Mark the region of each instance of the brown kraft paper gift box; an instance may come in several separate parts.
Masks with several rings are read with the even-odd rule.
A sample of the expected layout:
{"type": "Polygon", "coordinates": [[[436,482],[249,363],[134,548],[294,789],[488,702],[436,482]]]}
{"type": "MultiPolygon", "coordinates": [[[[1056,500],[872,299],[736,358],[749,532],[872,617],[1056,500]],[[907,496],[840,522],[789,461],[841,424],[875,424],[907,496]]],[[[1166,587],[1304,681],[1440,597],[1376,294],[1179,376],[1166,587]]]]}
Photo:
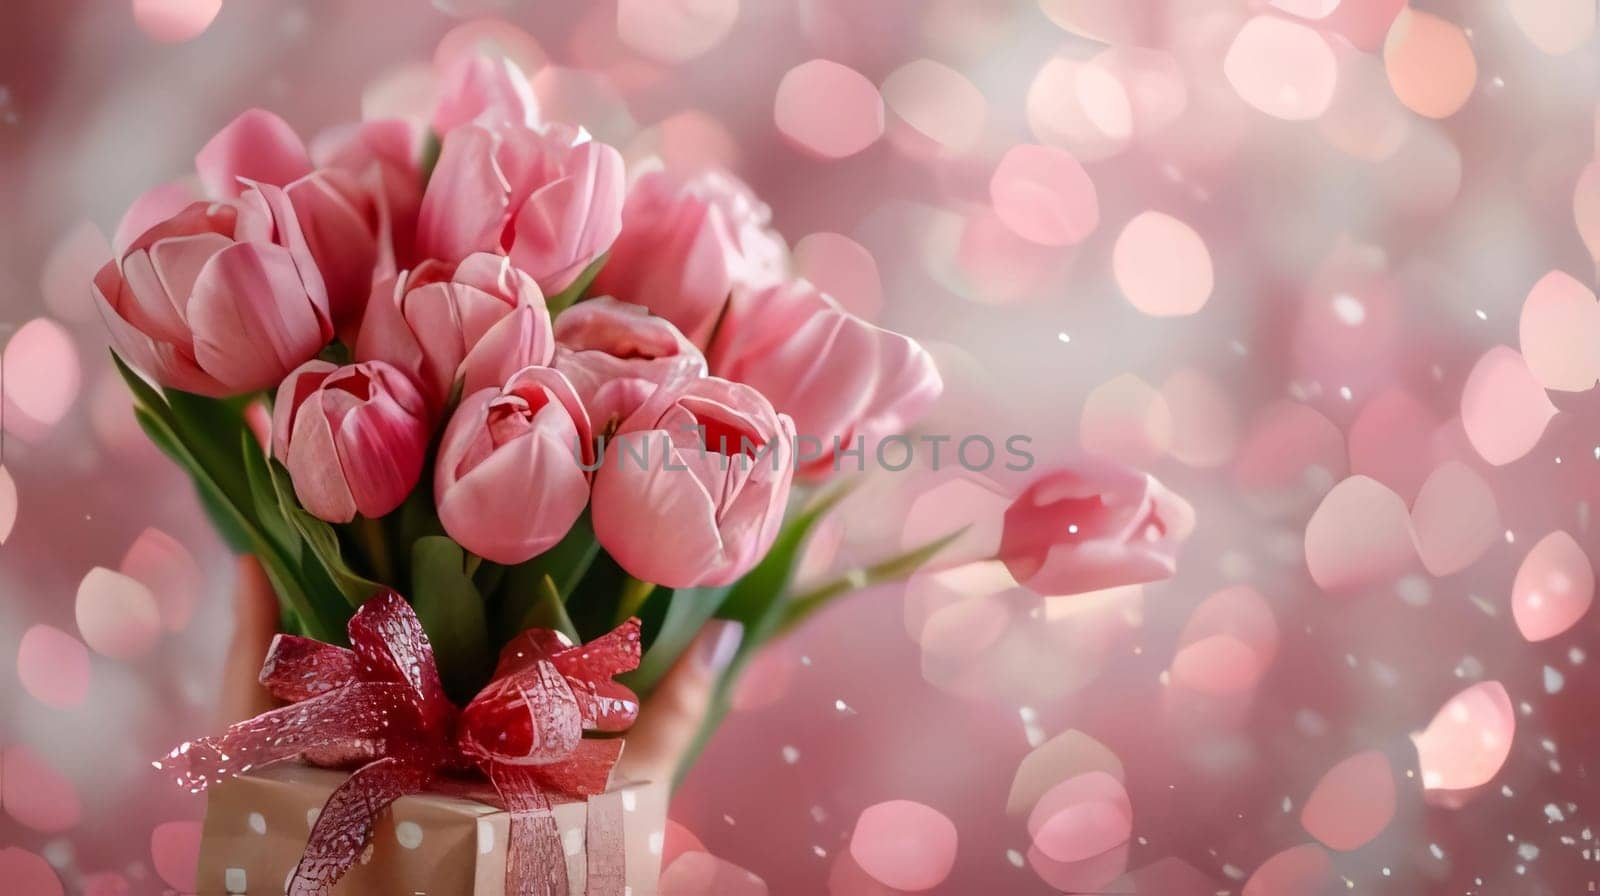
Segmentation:
{"type": "MultiPolygon", "coordinates": [[[[510,814],[495,805],[443,792],[428,792],[399,799],[377,816],[368,849],[332,891],[337,896],[504,896],[510,814]]],[[[283,895],[290,875],[298,863],[313,822],[329,794],[349,776],[344,772],[288,763],[214,784],[209,790],[197,880],[199,896],[227,894],[283,895]]],[[[553,813],[562,839],[571,896],[584,894],[589,870],[587,841],[592,832],[619,831],[625,845],[625,896],[656,896],[666,813],[665,787],[661,785],[624,783],[587,800],[553,797],[553,813]]]]}

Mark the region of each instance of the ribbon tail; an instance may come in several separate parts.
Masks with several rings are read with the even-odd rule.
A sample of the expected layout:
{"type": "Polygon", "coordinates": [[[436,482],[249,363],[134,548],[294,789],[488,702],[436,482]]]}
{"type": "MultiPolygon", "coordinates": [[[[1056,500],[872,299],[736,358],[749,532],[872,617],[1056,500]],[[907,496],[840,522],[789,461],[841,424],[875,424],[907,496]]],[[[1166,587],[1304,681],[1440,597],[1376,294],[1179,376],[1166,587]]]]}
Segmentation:
{"type": "Polygon", "coordinates": [[[368,764],[357,770],[330,795],[318,816],[301,859],[288,886],[288,896],[326,896],[334,885],[356,861],[367,844],[376,816],[396,799],[423,790],[432,774],[424,768],[394,757],[388,757],[368,764]]]}
{"type": "Polygon", "coordinates": [[[176,770],[179,783],[196,793],[216,782],[271,763],[295,757],[305,751],[344,746],[383,735],[391,715],[406,711],[403,686],[378,683],[357,682],[299,703],[273,710],[232,726],[221,737],[207,737],[182,744],[155,765],[160,770],[176,770]]]}
{"type": "Polygon", "coordinates": [[[509,896],[569,896],[569,881],[565,857],[560,835],[548,798],[539,781],[530,768],[491,762],[488,767],[491,780],[511,815],[505,892],[509,896]]]}

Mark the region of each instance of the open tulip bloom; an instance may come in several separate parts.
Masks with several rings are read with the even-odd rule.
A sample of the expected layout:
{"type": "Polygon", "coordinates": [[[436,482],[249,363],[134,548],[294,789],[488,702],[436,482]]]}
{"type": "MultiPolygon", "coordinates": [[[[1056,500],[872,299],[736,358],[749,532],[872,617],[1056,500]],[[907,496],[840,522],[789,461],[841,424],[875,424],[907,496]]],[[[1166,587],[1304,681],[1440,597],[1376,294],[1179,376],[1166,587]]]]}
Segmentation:
{"type": "MultiPolygon", "coordinates": [[[[507,63],[481,60],[456,67],[429,122],[390,120],[347,125],[306,144],[285,121],[261,109],[243,113],[199,152],[193,202],[174,210],[165,195],[136,203],[120,233],[117,255],[91,284],[144,430],[195,479],[203,504],[233,548],[259,557],[280,599],[287,631],[340,645],[355,610],[376,593],[406,594],[434,646],[445,686],[458,701],[485,686],[500,648],[534,625],[583,643],[636,616],[642,620],[643,662],[624,681],[644,697],[713,616],[742,622],[746,637],[718,692],[719,710],[750,652],[840,592],[910,575],[960,532],[956,531],[797,596],[790,583],[808,534],[848,489],[829,457],[797,453],[797,440],[836,445],[899,436],[935,403],[943,386],[929,354],[915,340],[860,319],[814,286],[787,275],[786,248],[754,193],[725,172],[683,178],[655,169],[628,180],[621,154],[572,125],[540,120],[526,78],[507,63]],[[265,435],[246,422],[270,419],[265,435]]],[[[1021,581],[1056,595],[1166,576],[1190,521],[1187,506],[1146,476],[1109,465],[1054,472],[1017,496],[998,555],[1021,581]]]]}

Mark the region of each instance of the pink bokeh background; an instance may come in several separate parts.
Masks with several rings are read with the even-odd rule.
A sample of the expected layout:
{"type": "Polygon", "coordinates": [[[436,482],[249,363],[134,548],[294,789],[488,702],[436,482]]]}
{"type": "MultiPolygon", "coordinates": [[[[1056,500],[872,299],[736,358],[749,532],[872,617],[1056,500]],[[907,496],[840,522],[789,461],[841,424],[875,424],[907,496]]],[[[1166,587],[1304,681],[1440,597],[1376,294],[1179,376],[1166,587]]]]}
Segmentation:
{"type": "MultiPolygon", "coordinates": [[[[196,147],[247,105],[274,109],[306,134],[358,115],[405,111],[425,102],[435,48],[494,45],[528,67],[547,116],[578,121],[636,161],[730,166],[770,203],[795,265],[852,309],[929,343],[949,387],[925,432],[1027,437],[1039,462],[1101,452],[1147,468],[1194,504],[1200,521],[1171,582],[1071,597],[1034,595],[981,563],[851,596],[769,650],[740,689],[736,709],[674,800],[666,893],[1218,893],[1573,894],[1594,887],[1600,617],[1589,611],[1600,480],[1600,308],[1593,295],[1600,245],[1600,55],[1593,0],[1118,0],[736,0],[540,3],[530,0],[12,1],[0,13],[0,292],[6,332],[0,542],[0,873],[26,894],[180,892],[190,879],[202,802],[167,785],[147,765],[179,739],[207,729],[230,618],[231,562],[181,476],[137,431],[86,287],[122,211],[144,189],[187,172],[196,147]]],[[[978,557],[1011,486],[947,469],[875,477],[819,537],[808,562],[817,575],[973,520],[965,548],[978,557]]]]}

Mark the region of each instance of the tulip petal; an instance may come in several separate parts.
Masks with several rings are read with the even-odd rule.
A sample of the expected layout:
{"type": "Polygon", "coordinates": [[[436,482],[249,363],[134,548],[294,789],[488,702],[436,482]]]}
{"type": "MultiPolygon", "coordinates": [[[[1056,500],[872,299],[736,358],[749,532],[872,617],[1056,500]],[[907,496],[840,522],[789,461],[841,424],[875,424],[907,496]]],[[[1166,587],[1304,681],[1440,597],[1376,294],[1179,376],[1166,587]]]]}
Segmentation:
{"type": "Polygon", "coordinates": [[[301,362],[316,355],[330,336],[306,288],[291,251],[280,246],[260,243],[237,243],[213,255],[197,279],[189,308],[189,322],[194,335],[195,355],[199,366],[234,391],[248,391],[270,387],[301,362]]]}
{"type": "Polygon", "coordinates": [[[510,212],[512,187],[495,158],[496,138],[488,131],[478,126],[463,126],[446,135],[439,158],[424,194],[418,222],[418,249],[424,256],[449,260],[463,258],[475,252],[499,252],[502,248],[502,234],[510,212]]]}
{"type": "Polygon", "coordinates": [[[311,163],[306,147],[290,126],[275,114],[259,108],[252,108],[238,116],[209,141],[196,156],[195,162],[207,194],[219,197],[238,196],[245,190],[240,179],[283,186],[311,172],[311,163]]]}

